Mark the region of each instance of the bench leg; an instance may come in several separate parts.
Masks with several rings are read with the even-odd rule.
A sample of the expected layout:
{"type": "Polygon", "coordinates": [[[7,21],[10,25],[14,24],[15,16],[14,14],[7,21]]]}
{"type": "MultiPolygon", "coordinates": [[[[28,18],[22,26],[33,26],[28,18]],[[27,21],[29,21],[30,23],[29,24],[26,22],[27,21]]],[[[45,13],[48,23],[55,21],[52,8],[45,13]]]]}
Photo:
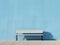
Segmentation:
{"type": "Polygon", "coordinates": [[[18,39],[18,35],[16,35],[16,42],[18,39]]]}
{"type": "Polygon", "coordinates": [[[43,36],[41,36],[41,40],[43,40],[43,36]]]}

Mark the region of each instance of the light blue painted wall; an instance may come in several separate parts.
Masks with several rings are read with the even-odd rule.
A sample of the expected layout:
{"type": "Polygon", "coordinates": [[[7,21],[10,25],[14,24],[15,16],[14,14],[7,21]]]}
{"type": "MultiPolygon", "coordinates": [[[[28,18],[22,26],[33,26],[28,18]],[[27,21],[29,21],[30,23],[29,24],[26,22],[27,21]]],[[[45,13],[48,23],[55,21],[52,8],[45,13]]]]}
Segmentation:
{"type": "Polygon", "coordinates": [[[0,0],[0,40],[15,40],[15,35],[16,35],[15,31],[18,29],[42,29],[42,30],[50,32],[54,37],[55,39],[60,40],[60,34],[59,36],[60,32],[60,0],[0,0]]]}

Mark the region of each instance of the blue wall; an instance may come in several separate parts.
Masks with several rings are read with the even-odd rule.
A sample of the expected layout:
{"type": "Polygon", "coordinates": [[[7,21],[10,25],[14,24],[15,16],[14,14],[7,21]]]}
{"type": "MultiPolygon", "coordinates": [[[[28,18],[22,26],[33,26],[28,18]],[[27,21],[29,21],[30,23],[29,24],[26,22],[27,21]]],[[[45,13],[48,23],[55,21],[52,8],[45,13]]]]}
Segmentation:
{"type": "Polygon", "coordinates": [[[23,29],[41,29],[45,31],[49,32],[53,35],[54,39],[55,39],[59,40],[60,38],[60,34],[59,36],[60,32],[60,0],[0,0],[0,40],[15,40],[16,30],[20,29],[18,30],[23,29]]]}

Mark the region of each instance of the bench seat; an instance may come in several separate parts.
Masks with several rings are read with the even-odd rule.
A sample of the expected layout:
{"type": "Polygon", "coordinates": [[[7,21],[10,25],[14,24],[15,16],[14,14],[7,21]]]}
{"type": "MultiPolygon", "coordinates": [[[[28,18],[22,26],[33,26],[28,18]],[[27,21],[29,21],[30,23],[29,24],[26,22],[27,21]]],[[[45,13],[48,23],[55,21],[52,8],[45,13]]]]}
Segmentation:
{"type": "Polygon", "coordinates": [[[16,30],[16,40],[18,40],[18,36],[24,35],[27,36],[41,36],[43,41],[43,30],[16,30]]]}

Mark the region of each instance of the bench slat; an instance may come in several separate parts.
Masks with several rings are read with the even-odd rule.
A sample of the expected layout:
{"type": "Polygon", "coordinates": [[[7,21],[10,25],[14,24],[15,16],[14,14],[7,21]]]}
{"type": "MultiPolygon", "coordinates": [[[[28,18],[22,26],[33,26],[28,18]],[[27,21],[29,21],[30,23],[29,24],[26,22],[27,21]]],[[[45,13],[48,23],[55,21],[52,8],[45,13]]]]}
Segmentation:
{"type": "Polygon", "coordinates": [[[16,30],[16,33],[43,33],[43,30],[16,30]]]}

